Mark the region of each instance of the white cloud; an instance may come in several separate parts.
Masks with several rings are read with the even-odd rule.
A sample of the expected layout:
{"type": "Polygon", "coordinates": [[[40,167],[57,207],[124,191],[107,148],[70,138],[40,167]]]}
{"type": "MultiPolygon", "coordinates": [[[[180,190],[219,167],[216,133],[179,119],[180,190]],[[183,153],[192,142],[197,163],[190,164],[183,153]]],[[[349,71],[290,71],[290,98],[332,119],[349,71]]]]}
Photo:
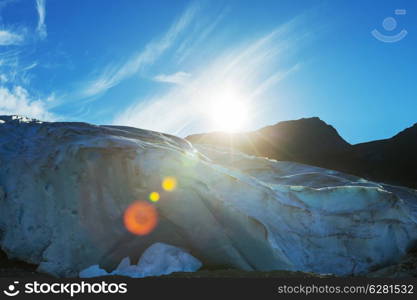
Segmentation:
{"type": "Polygon", "coordinates": [[[25,38],[21,35],[5,30],[0,30],[0,46],[18,45],[22,43],[24,39],[25,38]]]}
{"type": "MultiPolygon", "coordinates": [[[[132,126],[180,135],[187,135],[190,131],[211,130],[218,130],[210,121],[210,114],[213,114],[213,105],[223,101],[240,102],[250,114],[248,122],[243,130],[251,128],[261,108],[262,96],[293,71],[299,67],[299,62],[289,63],[288,58],[299,47],[302,34],[299,29],[303,28],[295,21],[282,25],[265,35],[237,47],[230,47],[209,61],[192,71],[193,77],[180,85],[176,85],[161,94],[147,98],[138,99],[137,102],[127,108],[115,117],[113,124],[132,126]],[[285,66],[280,65],[285,62],[285,66]]],[[[166,74],[162,79],[168,79],[166,74]]]]}
{"type": "Polygon", "coordinates": [[[88,85],[82,90],[82,96],[89,97],[102,93],[118,84],[123,80],[134,75],[142,68],[155,62],[165,51],[171,47],[179,35],[190,25],[196,14],[198,6],[192,5],[174,22],[166,33],[160,38],[150,42],[145,46],[144,50],[140,52],[124,63],[117,66],[113,65],[107,66],[103,72],[96,78],[88,83],[88,85]]]}
{"type": "Polygon", "coordinates": [[[48,111],[45,105],[45,102],[39,99],[32,99],[29,94],[27,90],[20,86],[17,86],[12,89],[8,89],[7,87],[0,87],[0,115],[6,115],[13,114],[20,115],[45,121],[53,121],[58,118],[53,114],[48,111]]]}
{"type": "Polygon", "coordinates": [[[47,34],[47,30],[45,22],[46,13],[45,4],[45,0],[36,0],[36,7],[38,15],[38,22],[36,30],[37,31],[40,38],[42,39],[46,38],[47,34]]]}
{"type": "Polygon", "coordinates": [[[4,74],[0,74],[0,83],[4,83],[8,82],[8,77],[4,74]]]}
{"type": "Polygon", "coordinates": [[[167,74],[169,75],[163,74],[158,75],[153,78],[155,81],[168,83],[179,84],[184,84],[190,79],[191,75],[190,73],[186,73],[186,72],[181,71],[173,74],[167,74]]]}
{"type": "MultiPolygon", "coordinates": [[[[5,115],[15,114],[46,121],[53,121],[59,118],[49,110],[56,96],[52,93],[49,97],[41,98],[29,92],[30,85],[32,76],[31,71],[39,64],[35,61],[27,60],[28,56],[25,47],[15,47],[4,51],[0,51],[0,115],[5,115]]],[[[0,30],[0,46],[18,45],[23,44],[28,31],[26,27],[21,26],[12,31],[4,28],[0,30]]],[[[36,0],[36,8],[38,15],[38,23],[36,29],[36,34],[41,38],[45,38],[47,34],[45,22],[45,0],[36,0]]],[[[0,10],[10,3],[16,2],[13,0],[9,1],[4,1],[0,3],[0,10]]]]}

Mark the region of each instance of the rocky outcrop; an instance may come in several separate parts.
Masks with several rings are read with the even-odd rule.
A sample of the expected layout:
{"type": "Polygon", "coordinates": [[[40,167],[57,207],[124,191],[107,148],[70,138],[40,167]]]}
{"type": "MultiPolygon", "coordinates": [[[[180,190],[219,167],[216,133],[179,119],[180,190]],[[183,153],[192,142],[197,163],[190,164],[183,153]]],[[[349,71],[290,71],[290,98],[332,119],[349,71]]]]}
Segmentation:
{"type": "Polygon", "coordinates": [[[412,249],[407,255],[402,258],[399,262],[389,266],[383,267],[380,269],[374,270],[367,274],[367,277],[374,278],[413,278],[417,277],[417,249],[412,249]]]}
{"type": "Polygon", "coordinates": [[[390,182],[398,185],[402,185],[417,188],[417,124],[414,124],[413,126],[404,130],[391,138],[387,139],[358,144],[353,146],[354,151],[362,163],[360,174],[379,181],[390,182]]]}
{"type": "MultiPolygon", "coordinates": [[[[417,239],[417,194],[415,190],[375,183],[350,175],[291,162],[281,162],[200,146],[196,148],[185,140],[165,134],[128,127],[112,126],[95,126],[83,123],[46,123],[14,117],[1,117],[0,132],[0,185],[3,191],[0,201],[0,216],[1,248],[10,257],[38,265],[40,271],[62,277],[77,276],[79,271],[96,264],[110,272],[127,256],[135,262],[149,246],[157,242],[183,248],[206,266],[225,266],[245,270],[296,270],[319,273],[350,274],[362,274],[377,266],[395,263],[405,254],[417,239]],[[126,210],[139,201],[155,208],[157,216],[157,225],[145,235],[134,235],[126,227],[126,210]],[[176,179],[169,187],[163,184],[165,178],[176,179]],[[159,197],[148,200],[151,192],[158,193],[159,197]]],[[[140,223],[147,222],[143,216],[135,220],[140,223]]]]}

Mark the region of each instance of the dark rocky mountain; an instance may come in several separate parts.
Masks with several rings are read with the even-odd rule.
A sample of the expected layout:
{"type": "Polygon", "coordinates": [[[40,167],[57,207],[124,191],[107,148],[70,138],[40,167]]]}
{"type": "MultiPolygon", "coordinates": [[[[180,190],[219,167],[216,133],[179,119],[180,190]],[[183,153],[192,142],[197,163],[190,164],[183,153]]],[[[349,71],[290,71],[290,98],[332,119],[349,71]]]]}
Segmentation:
{"type": "Polygon", "coordinates": [[[363,176],[371,178],[375,180],[406,186],[417,188],[417,123],[411,127],[406,129],[389,139],[381,140],[358,144],[353,146],[355,152],[360,158],[362,165],[359,173],[363,176]]]}
{"type": "Polygon", "coordinates": [[[250,154],[272,158],[278,160],[293,161],[328,168],[349,173],[369,179],[399,185],[417,188],[417,124],[401,132],[392,138],[354,145],[350,145],[338,134],[337,130],[318,118],[314,117],[291,121],[286,121],[262,128],[256,131],[243,133],[226,133],[218,132],[190,135],[186,139],[193,143],[209,144],[238,150],[250,154]]]}

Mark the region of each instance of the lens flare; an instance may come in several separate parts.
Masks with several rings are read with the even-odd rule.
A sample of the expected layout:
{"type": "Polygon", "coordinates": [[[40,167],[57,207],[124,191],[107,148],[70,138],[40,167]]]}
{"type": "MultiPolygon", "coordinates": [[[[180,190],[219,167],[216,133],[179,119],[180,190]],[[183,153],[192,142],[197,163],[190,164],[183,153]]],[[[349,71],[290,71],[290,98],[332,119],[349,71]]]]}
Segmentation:
{"type": "Polygon", "coordinates": [[[146,202],[142,201],[137,201],[129,206],[125,211],[124,216],[124,224],[127,230],[134,234],[139,235],[145,235],[150,233],[156,227],[158,219],[158,215],[156,210],[154,206],[146,202]]]}
{"type": "Polygon", "coordinates": [[[149,196],[149,200],[153,202],[155,202],[159,201],[160,197],[160,194],[157,192],[151,192],[149,196]]]}
{"type": "Polygon", "coordinates": [[[166,191],[174,191],[177,186],[177,181],[175,177],[168,176],[170,177],[164,177],[162,184],[162,188],[166,191]]]}

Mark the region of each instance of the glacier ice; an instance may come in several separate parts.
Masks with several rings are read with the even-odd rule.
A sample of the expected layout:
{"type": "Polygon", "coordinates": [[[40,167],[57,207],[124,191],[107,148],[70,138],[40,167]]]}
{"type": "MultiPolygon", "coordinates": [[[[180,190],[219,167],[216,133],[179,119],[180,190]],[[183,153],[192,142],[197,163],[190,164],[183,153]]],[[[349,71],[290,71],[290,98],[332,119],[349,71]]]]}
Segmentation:
{"type": "Polygon", "coordinates": [[[142,255],[136,267],[140,270],[143,277],[148,276],[156,276],[168,274],[175,272],[193,272],[198,270],[202,266],[201,262],[185,251],[179,248],[161,243],[155,243],[146,250],[142,255]]]}
{"type": "Polygon", "coordinates": [[[98,276],[115,275],[126,276],[134,278],[139,278],[151,276],[157,276],[170,274],[176,272],[193,272],[198,270],[202,266],[201,262],[185,251],[183,249],[162,243],[155,243],[145,250],[138,262],[137,265],[132,265],[129,257],[123,258],[117,268],[113,271],[109,273],[102,269],[97,265],[91,266],[79,272],[79,277],[83,278],[100,277],[98,276]]]}
{"type": "Polygon", "coordinates": [[[97,126],[84,123],[52,123],[2,116],[0,125],[0,246],[10,257],[39,265],[38,270],[61,277],[78,276],[79,272],[97,264],[105,270],[114,270],[123,258],[130,257],[135,260],[153,244],[159,242],[185,249],[204,265],[220,265],[247,270],[265,270],[284,269],[344,275],[365,273],[376,266],[382,266],[398,261],[417,240],[417,190],[377,183],[343,173],[291,162],[276,161],[201,145],[192,145],[181,138],[156,132],[121,126],[97,126]],[[147,201],[149,193],[159,190],[161,197],[154,205],[158,213],[158,225],[148,236],[133,236],[123,225],[123,213],[130,204],[138,200],[147,201]],[[178,187],[172,192],[161,191],[161,182],[165,176],[176,176],[178,187]]]}
{"type": "Polygon", "coordinates": [[[79,277],[82,278],[91,278],[95,277],[106,276],[110,275],[107,271],[99,267],[99,265],[93,265],[79,272],[79,277]]]}

